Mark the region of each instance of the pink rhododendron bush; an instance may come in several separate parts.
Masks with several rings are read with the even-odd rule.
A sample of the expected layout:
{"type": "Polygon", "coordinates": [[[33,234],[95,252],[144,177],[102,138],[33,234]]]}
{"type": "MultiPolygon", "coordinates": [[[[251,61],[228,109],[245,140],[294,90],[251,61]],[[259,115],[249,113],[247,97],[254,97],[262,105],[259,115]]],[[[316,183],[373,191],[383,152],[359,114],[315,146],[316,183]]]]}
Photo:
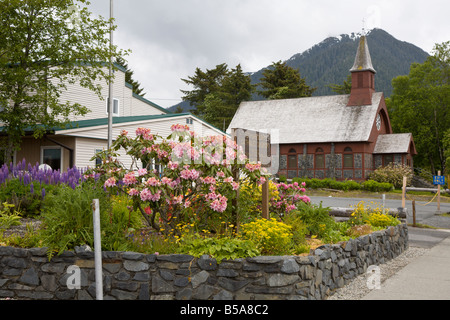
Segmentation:
{"type": "Polygon", "coordinates": [[[106,189],[113,193],[122,192],[132,198],[134,209],[138,209],[149,225],[156,230],[166,233],[176,230],[178,225],[183,222],[198,222],[216,230],[236,223],[237,215],[236,200],[237,192],[243,180],[255,187],[266,182],[260,163],[250,163],[240,147],[232,140],[225,136],[199,137],[186,126],[173,125],[171,134],[167,139],[152,133],[150,129],[138,128],[133,138],[128,132],[122,131],[109,150],[97,155],[102,157],[102,165],[86,171],[85,178],[100,177],[106,189]],[[118,159],[118,152],[127,154],[132,160],[131,168],[127,168],[118,159]]]}

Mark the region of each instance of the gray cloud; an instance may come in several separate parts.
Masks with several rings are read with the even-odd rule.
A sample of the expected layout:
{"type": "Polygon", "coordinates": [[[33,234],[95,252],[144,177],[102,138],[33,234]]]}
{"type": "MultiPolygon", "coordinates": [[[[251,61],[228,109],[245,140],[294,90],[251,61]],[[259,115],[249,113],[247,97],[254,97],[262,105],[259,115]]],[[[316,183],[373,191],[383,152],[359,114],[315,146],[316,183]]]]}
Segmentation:
{"type": "MultiPolygon", "coordinates": [[[[224,1],[209,0],[114,0],[114,14],[118,28],[114,35],[115,43],[125,49],[131,49],[132,53],[127,59],[131,68],[135,71],[135,76],[147,92],[146,97],[166,108],[177,103],[181,97],[180,89],[187,89],[181,79],[193,74],[197,66],[202,69],[211,68],[220,63],[227,63],[231,68],[240,63],[245,71],[256,71],[278,60],[286,60],[296,53],[304,51],[329,36],[361,31],[364,19],[367,28],[378,27],[384,29],[398,39],[410,42],[430,52],[434,44],[449,40],[450,23],[448,17],[450,6],[447,0],[430,0],[426,2],[417,0],[405,1],[368,1],[346,0],[341,1],[321,0],[317,1],[295,0],[230,0],[224,1]]],[[[109,18],[109,0],[92,0],[90,11],[109,18]]]]}

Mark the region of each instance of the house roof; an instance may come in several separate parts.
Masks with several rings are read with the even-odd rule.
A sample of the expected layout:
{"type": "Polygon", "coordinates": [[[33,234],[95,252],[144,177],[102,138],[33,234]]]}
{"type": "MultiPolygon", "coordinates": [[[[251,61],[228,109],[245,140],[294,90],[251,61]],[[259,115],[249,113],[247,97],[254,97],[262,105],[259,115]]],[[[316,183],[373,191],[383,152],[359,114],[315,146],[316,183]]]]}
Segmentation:
{"type": "MultiPolygon", "coordinates": [[[[408,153],[409,148],[412,141],[412,133],[401,133],[399,134],[383,134],[379,135],[373,152],[375,154],[381,154],[402,153],[408,153]]],[[[411,150],[412,154],[415,150],[411,150]]]]}
{"type": "Polygon", "coordinates": [[[242,102],[229,126],[228,131],[239,128],[260,131],[266,130],[273,133],[278,130],[279,144],[295,143],[355,142],[368,141],[382,97],[382,93],[374,93],[372,97],[372,105],[347,107],[350,95],[343,95],[311,97],[291,99],[242,102]]]}
{"type": "MultiPolygon", "coordinates": [[[[161,119],[187,115],[188,114],[161,114],[159,115],[150,115],[138,116],[116,117],[112,117],[113,124],[118,124],[122,123],[135,122],[149,120],[161,119]]],[[[58,131],[74,129],[81,128],[86,128],[105,125],[108,125],[108,118],[97,118],[95,119],[81,120],[72,122],[64,128],[54,128],[53,131],[58,131]]]]}
{"type": "MultiPolygon", "coordinates": [[[[130,123],[147,121],[152,120],[162,120],[170,118],[185,117],[194,118],[200,122],[221,134],[227,135],[228,134],[190,113],[167,113],[169,114],[151,115],[138,116],[118,117],[112,117],[113,124],[123,124],[130,123]]],[[[108,126],[108,118],[98,118],[94,119],[75,121],[69,124],[64,128],[54,128],[53,130],[56,132],[71,130],[83,129],[101,126],[108,126]]]]}

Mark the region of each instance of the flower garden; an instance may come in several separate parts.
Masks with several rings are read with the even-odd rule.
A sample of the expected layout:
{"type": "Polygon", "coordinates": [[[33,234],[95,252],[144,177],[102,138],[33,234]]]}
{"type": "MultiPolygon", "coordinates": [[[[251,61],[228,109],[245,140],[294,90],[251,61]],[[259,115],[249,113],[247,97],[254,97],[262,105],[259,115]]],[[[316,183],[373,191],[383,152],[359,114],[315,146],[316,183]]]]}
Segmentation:
{"type": "Polygon", "coordinates": [[[129,251],[162,254],[184,253],[198,257],[206,254],[218,260],[263,255],[307,255],[313,246],[344,241],[400,223],[398,219],[389,215],[379,208],[373,209],[363,203],[359,203],[349,221],[336,222],[327,209],[311,203],[306,193],[307,183],[277,183],[267,175],[259,163],[251,163],[233,140],[221,136],[199,137],[186,126],[174,125],[170,137],[164,138],[152,133],[149,129],[139,128],[132,137],[124,130],[109,149],[94,156],[102,159],[102,165],[84,170],[73,168],[65,172],[40,169],[23,161],[15,166],[2,165],[0,172],[0,246],[33,247],[46,247],[48,258],[81,245],[93,246],[92,199],[99,199],[100,206],[102,251],[129,251]],[[24,235],[6,235],[5,231],[24,220],[41,222],[39,229],[28,224],[24,235]],[[262,218],[262,186],[265,182],[269,184],[269,219],[262,218]],[[132,168],[126,168],[119,160],[119,150],[132,158],[132,168]]]}

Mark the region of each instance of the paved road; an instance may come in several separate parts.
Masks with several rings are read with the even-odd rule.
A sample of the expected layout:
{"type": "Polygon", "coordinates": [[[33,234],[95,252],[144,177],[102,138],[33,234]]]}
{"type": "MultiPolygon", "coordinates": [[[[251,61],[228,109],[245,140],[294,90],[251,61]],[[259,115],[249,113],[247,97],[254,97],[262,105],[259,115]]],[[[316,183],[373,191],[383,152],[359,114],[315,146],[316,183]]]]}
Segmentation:
{"type": "MultiPolygon", "coordinates": [[[[428,202],[420,201],[416,201],[416,223],[427,223],[432,226],[447,228],[450,228],[450,219],[441,219],[443,218],[437,214],[442,213],[450,213],[450,203],[440,203],[440,212],[437,211],[436,198],[432,203],[425,205],[428,202]]],[[[375,198],[371,199],[363,198],[344,198],[332,197],[310,196],[312,203],[319,205],[321,202],[324,207],[339,207],[343,208],[347,207],[356,206],[363,199],[367,205],[373,200],[375,206],[379,205],[383,205],[383,201],[381,197],[377,199],[375,198]]],[[[402,200],[397,200],[385,199],[384,208],[389,208],[396,209],[402,206],[402,200]]],[[[412,201],[408,200],[406,201],[407,215],[407,223],[413,223],[412,206],[412,201]]]]}

